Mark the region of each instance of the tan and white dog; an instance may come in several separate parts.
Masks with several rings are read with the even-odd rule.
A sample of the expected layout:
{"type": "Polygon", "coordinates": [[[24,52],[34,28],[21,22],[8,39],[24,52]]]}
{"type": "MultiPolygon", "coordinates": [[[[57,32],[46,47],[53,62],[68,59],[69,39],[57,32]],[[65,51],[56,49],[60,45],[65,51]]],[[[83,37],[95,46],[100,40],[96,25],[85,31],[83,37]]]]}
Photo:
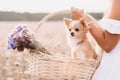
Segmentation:
{"type": "Polygon", "coordinates": [[[71,54],[73,58],[79,58],[83,60],[86,59],[96,59],[97,57],[96,51],[95,50],[91,44],[90,43],[87,36],[88,30],[88,29],[85,25],[83,20],[82,19],[78,21],[72,21],[71,19],[65,18],[64,19],[64,23],[66,24],[67,28],[66,27],[67,31],[66,29],[67,33],[67,39],[69,44],[71,48],[71,54]]]}

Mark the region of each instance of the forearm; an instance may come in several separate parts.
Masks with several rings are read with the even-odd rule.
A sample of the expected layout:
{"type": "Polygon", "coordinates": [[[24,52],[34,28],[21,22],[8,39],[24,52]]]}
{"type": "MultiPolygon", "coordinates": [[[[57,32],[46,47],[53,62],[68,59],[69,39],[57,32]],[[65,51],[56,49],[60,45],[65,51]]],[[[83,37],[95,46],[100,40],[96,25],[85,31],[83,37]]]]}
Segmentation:
{"type": "Polygon", "coordinates": [[[89,31],[92,35],[101,48],[105,50],[105,48],[107,40],[105,39],[105,35],[104,30],[99,27],[95,24],[92,24],[90,25],[91,29],[90,27],[89,31]]]}
{"type": "Polygon", "coordinates": [[[95,22],[96,23],[92,24],[89,25],[90,29],[89,30],[92,35],[102,49],[103,49],[107,52],[109,52],[115,47],[119,40],[119,35],[115,34],[111,34],[107,31],[102,29],[99,24],[95,22]]]}

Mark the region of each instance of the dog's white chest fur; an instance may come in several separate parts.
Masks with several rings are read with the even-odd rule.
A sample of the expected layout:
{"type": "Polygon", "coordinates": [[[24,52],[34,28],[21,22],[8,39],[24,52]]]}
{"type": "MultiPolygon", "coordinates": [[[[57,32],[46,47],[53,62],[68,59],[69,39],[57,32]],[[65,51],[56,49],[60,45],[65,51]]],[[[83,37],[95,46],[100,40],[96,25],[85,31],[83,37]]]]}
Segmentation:
{"type": "Polygon", "coordinates": [[[68,38],[67,37],[68,41],[68,42],[71,48],[71,54],[74,59],[76,57],[82,59],[86,59],[85,52],[84,53],[85,48],[82,44],[82,39],[76,39],[72,38],[74,39],[68,38]]]}
{"type": "Polygon", "coordinates": [[[72,38],[72,39],[68,37],[67,36],[68,44],[69,44],[71,48],[79,45],[77,44],[82,41],[82,39],[78,39],[72,38]]]}

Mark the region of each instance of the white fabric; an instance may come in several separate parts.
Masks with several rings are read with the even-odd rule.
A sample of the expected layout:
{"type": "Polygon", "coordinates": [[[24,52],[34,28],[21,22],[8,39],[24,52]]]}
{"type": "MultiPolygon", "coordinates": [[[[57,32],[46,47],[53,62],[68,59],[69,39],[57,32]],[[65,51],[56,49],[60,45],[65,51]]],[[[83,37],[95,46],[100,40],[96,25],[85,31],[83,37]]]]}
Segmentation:
{"type": "Polygon", "coordinates": [[[99,21],[99,23],[101,26],[102,27],[109,32],[113,34],[120,34],[120,21],[111,19],[103,19],[99,21]]]}
{"type": "MultiPolygon", "coordinates": [[[[120,80],[120,41],[119,41],[115,48],[110,52],[108,53],[104,53],[103,57],[102,58],[100,66],[99,66],[94,75],[92,79],[93,80],[120,80]]],[[[102,27],[109,32],[113,34],[120,34],[120,21],[115,20],[111,19],[103,19],[99,21],[99,23],[101,26],[102,27]]]]}

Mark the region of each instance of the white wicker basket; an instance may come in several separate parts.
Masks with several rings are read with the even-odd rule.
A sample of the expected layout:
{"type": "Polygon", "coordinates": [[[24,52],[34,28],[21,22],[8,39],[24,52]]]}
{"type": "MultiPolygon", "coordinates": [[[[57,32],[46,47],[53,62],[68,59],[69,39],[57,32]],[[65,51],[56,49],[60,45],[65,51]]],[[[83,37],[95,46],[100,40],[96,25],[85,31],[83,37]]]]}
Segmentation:
{"type": "MultiPolygon", "coordinates": [[[[34,54],[27,56],[27,58],[26,59],[28,67],[24,75],[29,75],[28,80],[37,80],[35,79],[40,80],[91,80],[91,79],[101,60],[102,54],[98,56],[98,57],[95,61],[94,59],[88,60],[72,59],[71,57],[67,56],[62,56],[58,57],[42,54],[43,55],[39,54],[34,54]]],[[[39,25],[35,28],[35,32],[37,32],[38,28],[45,22],[50,18],[56,15],[61,14],[69,13],[69,11],[67,10],[62,11],[56,12],[46,16],[40,21],[39,25]]]]}

